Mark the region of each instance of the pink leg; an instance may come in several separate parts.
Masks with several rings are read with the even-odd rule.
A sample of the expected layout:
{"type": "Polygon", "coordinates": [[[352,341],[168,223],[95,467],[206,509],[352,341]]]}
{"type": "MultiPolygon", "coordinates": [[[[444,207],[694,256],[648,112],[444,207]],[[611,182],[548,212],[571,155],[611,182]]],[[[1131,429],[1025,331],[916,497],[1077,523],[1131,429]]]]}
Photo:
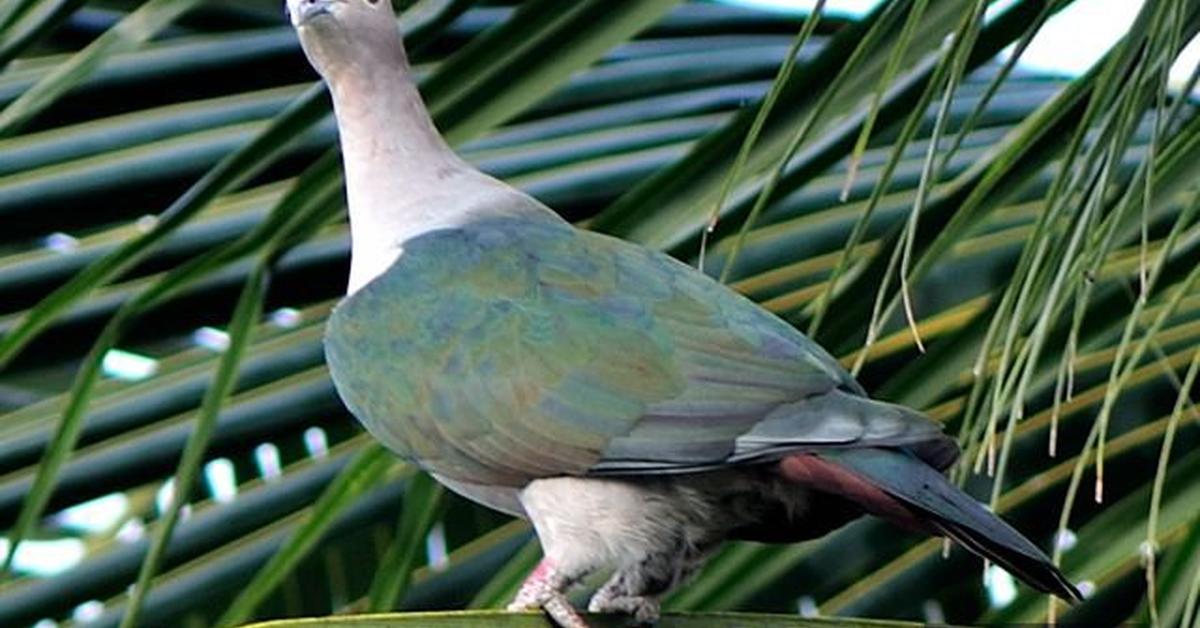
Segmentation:
{"type": "Polygon", "coordinates": [[[513,601],[506,609],[512,612],[542,609],[562,628],[588,628],[587,624],[567,599],[565,593],[578,579],[561,573],[550,558],[544,558],[525,580],[513,601]]]}

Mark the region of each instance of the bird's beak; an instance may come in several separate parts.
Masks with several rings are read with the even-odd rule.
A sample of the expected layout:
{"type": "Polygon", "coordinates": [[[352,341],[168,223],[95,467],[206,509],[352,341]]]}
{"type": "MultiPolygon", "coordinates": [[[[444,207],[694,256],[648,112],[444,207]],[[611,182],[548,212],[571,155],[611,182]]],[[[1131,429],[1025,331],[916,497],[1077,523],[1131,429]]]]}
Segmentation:
{"type": "Polygon", "coordinates": [[[286,5],[290,20],[295,27],[304,26],[312,20],[324,15],[330,15],[332,10],[332,6],[338,3],[340,0],[287,0],[286,5]]]}

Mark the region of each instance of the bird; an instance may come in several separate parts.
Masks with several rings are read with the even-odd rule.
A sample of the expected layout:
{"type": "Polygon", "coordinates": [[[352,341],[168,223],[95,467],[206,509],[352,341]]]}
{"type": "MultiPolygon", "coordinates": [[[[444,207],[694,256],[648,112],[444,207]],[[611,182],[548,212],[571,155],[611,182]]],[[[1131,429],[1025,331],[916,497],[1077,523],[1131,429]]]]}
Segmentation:
{"type": "Polygon", "coordinates": [[[305,54],[331,92],[344,167],[352,257],[346,294],[329,316],[324,341],[329,372],[346,407],[386,447],[465,498],[531,522],[544,556],[521,586],[508,610],[541,610],[564,628],[586,628],[586,620],[567,595],[588,576],[608,577],[590,597],[588,612],[626,614],[645,624],[659,618],[661,597],[688,578],[727,540],[789,543],[820,537],[864,515],[878,516],[910,530],[949,538],[1043,591],[1077,602],[1081,593],[1037,546],[948,480],[944,473],[959,457],[959,447],[936,423],[916,410],[873,399],[837,360],[793,326],[696,269],[659,251],[572,225],[538,200],[474,168],[449,147],[423,104],[389,0],[287,0],[286,9],[305,54]]]}

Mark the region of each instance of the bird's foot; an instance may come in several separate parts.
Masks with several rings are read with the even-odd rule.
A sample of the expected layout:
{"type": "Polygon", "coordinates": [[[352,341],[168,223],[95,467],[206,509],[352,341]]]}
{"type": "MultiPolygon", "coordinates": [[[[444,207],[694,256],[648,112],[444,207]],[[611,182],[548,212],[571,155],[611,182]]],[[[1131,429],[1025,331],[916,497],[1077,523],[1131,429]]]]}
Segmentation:
{"type": "Polygon", "coordinates": [[[660,617],[661,607],[658,599],[646,596],[609,595],[602,589],[590,601],[588,607],[589,612],[600,613],[622,613],[630,615],[641,625],[648,625],[656,623],[660,617]]]}
{"type": "Polygon", "coordinates": [[[542,610],[561,628],[589,628],[588,624],[562,593],[553,593],[538,601],[522,605],[515,602],[506,607],[511,612],[534,610],[542,610]]]}
{"type": "Polygon", "coordinates": [[[565,591],[574,583],[573,579],[563,577],[549,559],[544,559],[525,580],[513,602],[506,607],[509,612],[516,612],[534,610],[542,610],[548,614],[552,620],[562,628],[589,628],[586,622],[566,597],[565,591]]]}

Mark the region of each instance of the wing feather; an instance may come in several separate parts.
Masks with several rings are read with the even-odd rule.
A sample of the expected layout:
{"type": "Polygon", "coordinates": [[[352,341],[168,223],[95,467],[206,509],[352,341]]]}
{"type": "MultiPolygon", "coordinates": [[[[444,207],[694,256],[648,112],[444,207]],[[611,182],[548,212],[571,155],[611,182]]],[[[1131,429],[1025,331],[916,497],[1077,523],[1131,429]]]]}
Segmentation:
{"type": "Polygon", "coordinates": [[[408,242],[398,263],[334,310],[326,340],[330,368],[341,395],[363,424],[392,449],[441,475],[463,482],[519,485],[533,478],[555,475],[679,472],[757,461],[798,449],[831,446],[908,444],[941,437],[937,426],[918,414],[871,401],[833,358],[789,325],[703,275],[666,256],[612,238],[571,228],[567,224],[507,219],[430,233],[408,242]]]}

